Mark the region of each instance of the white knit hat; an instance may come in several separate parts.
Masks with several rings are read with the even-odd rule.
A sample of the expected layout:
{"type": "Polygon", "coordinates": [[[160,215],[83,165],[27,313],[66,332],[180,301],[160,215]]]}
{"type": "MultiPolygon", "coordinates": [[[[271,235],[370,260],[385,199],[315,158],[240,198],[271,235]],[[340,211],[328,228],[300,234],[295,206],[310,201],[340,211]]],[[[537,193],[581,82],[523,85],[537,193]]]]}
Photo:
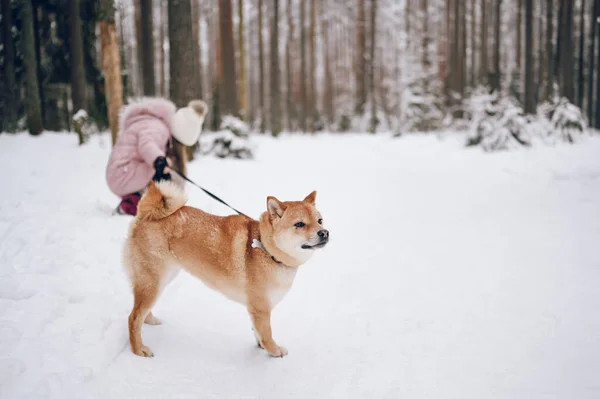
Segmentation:
{"type": "Polygon", "coordinates": [[[207,109],[206,103],[200,100],[192,100],[187,106],[177,110],[173,118],[172,125],[172,136],[181,143],[187,146],[193,146],[198,141],[202,128],[207,109]]]}

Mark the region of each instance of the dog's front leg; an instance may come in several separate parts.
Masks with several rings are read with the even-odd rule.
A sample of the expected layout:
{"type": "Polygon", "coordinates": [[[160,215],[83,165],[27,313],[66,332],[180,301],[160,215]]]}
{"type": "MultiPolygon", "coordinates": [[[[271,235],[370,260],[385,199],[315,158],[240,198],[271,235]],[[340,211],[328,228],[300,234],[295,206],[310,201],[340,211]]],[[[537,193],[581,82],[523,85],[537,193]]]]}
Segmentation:
{"type": "Polygon", "coordinates": [[[282,357],[287,355],[288,353],[287,349],[282,346],[277,345],[275,341],[273,340],[270,320],[271,312],[254,308],[249,308],[248,310],[252,320],[255,334],[259,344],[263,348],[273,357],[282,357]]]}

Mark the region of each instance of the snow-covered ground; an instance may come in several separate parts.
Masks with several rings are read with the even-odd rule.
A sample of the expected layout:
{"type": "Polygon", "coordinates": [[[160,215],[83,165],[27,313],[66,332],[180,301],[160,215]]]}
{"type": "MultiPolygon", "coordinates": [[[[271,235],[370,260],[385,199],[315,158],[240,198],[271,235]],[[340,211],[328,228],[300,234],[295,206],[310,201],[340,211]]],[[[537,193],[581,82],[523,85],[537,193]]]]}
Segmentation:
{"type": "MultiPolygon", "coordinates": [[[[289,349],[289,356],[275,360],[256,347],[245,310],[182,273],[165,292],[154,310],[164,325],[143,327],[144,339],[156,354],[152,359],[136,357],[129,351],[126,323],[132,298],[120,264],[120,249],[130,218],[110,215],[118,201],[105,186],[104,169],[110,149],[109,136],[96,137],[80,148],[74,135],[46,134],[38,137],[0,135],[0,167],[3,179],[0,201],[0,398],[475,398],[600,398],[600,138],[589,138],[578,144],[489,154],[462,148],[463,137],[412,136],[394,140],[386,136],[285,136],[278,140],[257,137],[256,161],[200,159],[190,164],[190,176],[254,217],[263,211],[267,194],[284,200],[299,199],[317,188],[317,201],[333,241],[300,270],[293,288],[273,313],[274,338],[289,349]]],[[[229,211],[190,185],[190,204],[224,216],[229,211]]]]}

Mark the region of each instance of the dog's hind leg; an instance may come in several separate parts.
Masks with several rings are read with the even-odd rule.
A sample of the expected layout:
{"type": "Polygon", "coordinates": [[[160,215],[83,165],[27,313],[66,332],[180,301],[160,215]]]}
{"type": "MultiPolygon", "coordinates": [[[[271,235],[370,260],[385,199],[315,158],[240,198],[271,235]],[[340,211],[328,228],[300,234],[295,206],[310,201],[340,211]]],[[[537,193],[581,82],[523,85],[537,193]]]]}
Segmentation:
{"type": "Polygon", "coordinates": [[[144,280],[136,282],[133,288],[134,296],[134,305],[131,313],[129,317],[129,334],[131,349],[134,354],[145,357],[153,357],[152,351],[146,346],[143,343],[141,335],[142,323],[149,317],[154,318],[150,312],[160,293],[160,284],[158,278],[153,278],[149,276],[145,276],[144,280]]]}

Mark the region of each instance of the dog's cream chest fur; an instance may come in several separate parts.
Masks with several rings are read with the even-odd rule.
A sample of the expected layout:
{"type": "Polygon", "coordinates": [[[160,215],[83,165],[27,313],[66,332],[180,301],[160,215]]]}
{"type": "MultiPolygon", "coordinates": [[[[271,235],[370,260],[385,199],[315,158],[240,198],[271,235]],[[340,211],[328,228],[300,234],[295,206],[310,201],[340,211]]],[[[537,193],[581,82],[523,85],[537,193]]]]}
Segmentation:
{"type": "Polygon", "coordinates": [[[291,287],[296,274],[297,269],[284,266],[279,266],[276,272],[273,286],[269,288],[267,292],[268,296],[269,302],[273,308],[282,300],[287,293],[291,287]]]}

